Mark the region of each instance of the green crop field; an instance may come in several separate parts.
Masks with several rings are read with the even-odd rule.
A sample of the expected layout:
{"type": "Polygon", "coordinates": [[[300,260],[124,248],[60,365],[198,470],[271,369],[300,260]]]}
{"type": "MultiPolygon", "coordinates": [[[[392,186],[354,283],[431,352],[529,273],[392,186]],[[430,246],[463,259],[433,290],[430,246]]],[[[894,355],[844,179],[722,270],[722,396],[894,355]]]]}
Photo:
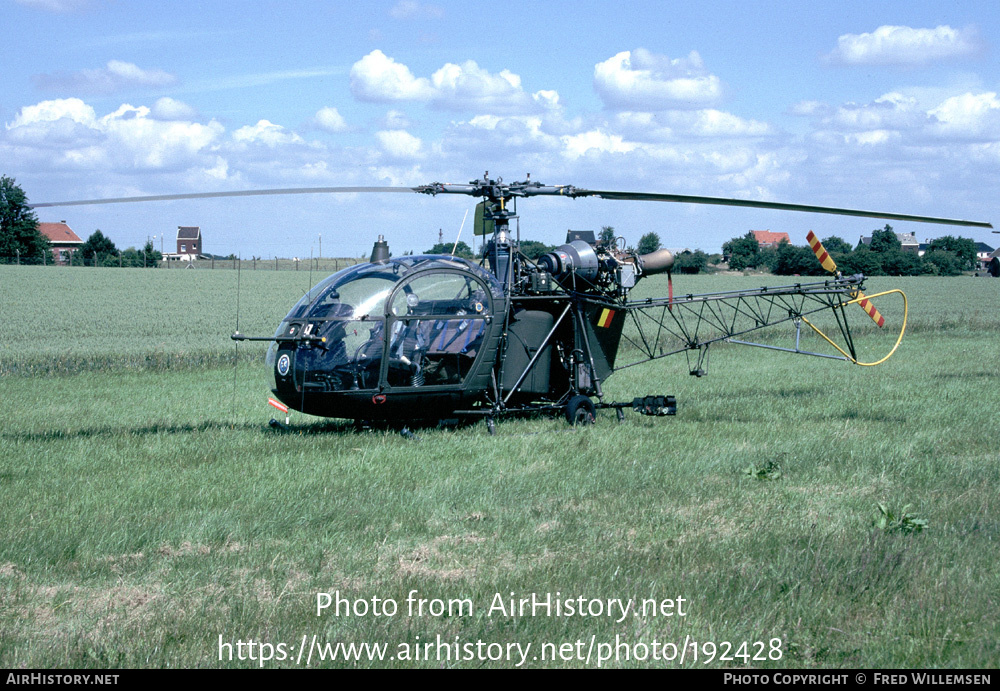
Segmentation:
{"type": "MultiPolygon", "coordinates": [[[[237,272],[0,266],[0,392],[5,409],[0,434],[0,667],[513,667],[718,667],[995,668],[1000,662],[1000,451],[1000,319],[1000,281],[966,278],[872,279],[868,293],[899,287],[909,294],[909,329],[897,354],[877,368],[729,345],[713,347],[708,378],[689,377],[683,355],[617,373],[605,389],[613,401],[653,392],[677,395],[678,416],[658,419],[602,412],[593,427],[570,428],[560,418],[501,420],[492,438],[481,424],[419,431],[417,441],[383,429],[356,433],[348,423],[293,416],[293,433],[279,433],[267,427],[269,382],[260,346],[243,345],[234,369],[237,272]]],[[[241,271],[238,328],[246,334],[267,335],[311,283],[308,272],[241,271]]],[[[678,276],[675,293],[750,288],[788,278],[678,276]]],[[[865,348],[884,353],[894,339],[858,322],[865,348]]],[[[665,295],[663,278],[642,282],[636,295],[665,295]]],[[[887,303],[885,316],[898,325],[902,310],[887,303]]],[[[779,327],[768,344],[792,337],[779,327]]]]}

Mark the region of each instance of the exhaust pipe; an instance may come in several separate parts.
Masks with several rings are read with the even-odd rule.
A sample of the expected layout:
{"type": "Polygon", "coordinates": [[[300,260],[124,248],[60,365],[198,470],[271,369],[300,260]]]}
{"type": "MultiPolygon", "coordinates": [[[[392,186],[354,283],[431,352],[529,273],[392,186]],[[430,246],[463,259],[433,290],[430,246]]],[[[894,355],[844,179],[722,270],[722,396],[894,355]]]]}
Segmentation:
{"type": "Polygon", "coordinates": [[[639,262],[644,275],[651,275],[666,272],[670,272],[674,263],[674,257],[673,253],[666,249],[660,249],[651,253],[639,256],[639,262]]]}

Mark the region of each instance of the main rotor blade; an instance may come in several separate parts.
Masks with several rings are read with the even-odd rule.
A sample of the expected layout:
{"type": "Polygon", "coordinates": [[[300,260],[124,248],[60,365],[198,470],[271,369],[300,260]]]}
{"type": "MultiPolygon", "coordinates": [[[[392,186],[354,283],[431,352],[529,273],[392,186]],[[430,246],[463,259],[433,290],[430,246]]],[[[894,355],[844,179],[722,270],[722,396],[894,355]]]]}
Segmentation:
{"type": "Polygon", "coordinates": [[[830,214],[949,225],[993,228],[991,223],[965,220],[811,205],[677,194],[591,190],[567,186],[548,187],[537,184],[517,183],[508,186],[500,185],[497,190],[475,182],[468,185],[455,185],[436,183],[415,187],[314,187],[171,194],[40,203],[28,204],[32,208],[178,200],[254,196],[310,194],[363,193],[415,193],[436,194],[446,192],[468,194],[474,196],[489,196],[488,192],[492,191],[500,196],[529,196],[552,195],[575,197],[596,197],[611,200],[655,201],[717,205],[830,214]]]}
{"type": "Polygon", "coordinates": [[[289,188],[254,190],[212,192],[126,197],[28,204],[31,208],[140,202],[231,197],[305,194],[364,193],[393,193],[400,192],[409,193],[418,192],[417,188],[405,187],[309,187],[307,188],[289,188]]]}
{"type": "Polygon", "coordinates": [[[591,190],[577,188],[568,194],[572,197],[591,196],[612,200],[627,200],[673,202],[744,207],[778,210],[831,214],[892,220],[988,228],[993,228],[992,223],[906,214],[798,204],[689,195],[591,190]]]}

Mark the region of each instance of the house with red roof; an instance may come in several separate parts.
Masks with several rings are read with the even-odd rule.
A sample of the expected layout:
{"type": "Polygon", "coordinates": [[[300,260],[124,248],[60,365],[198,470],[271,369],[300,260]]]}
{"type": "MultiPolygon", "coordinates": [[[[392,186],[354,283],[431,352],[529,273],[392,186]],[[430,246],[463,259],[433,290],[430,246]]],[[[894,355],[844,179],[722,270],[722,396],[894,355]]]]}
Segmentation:
{"type": "Polygon", "coordinates": [[[50,241],[54,264],[67,265],[71,262],[73,253],[83,245],[84,241],[67,225],[66,221],[55,222],[38,222],[38,230],[50,241]]]}
{"type": "Polygon", "coordinates": [[[787,232],[774,232],[767,230],[753,230],[752,232],[759,245],[760,249],[771,248],[777,248],[782,241],[790,244],[790,239],[787,232]]]}

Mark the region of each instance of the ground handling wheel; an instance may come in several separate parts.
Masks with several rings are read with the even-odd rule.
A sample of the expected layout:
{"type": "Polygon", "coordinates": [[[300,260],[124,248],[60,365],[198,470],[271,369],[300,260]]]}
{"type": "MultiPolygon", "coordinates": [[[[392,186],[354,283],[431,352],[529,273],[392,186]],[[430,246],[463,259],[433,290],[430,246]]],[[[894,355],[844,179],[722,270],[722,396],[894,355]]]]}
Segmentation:
{"type": "Polygon", "coordinates": [[[576,395],[570,399],[566,406],[565,412],[567,421],[573,426],[588,425],[593,424],[596,420],[596,407],[589,397],[582,395],[576,395]]]}

